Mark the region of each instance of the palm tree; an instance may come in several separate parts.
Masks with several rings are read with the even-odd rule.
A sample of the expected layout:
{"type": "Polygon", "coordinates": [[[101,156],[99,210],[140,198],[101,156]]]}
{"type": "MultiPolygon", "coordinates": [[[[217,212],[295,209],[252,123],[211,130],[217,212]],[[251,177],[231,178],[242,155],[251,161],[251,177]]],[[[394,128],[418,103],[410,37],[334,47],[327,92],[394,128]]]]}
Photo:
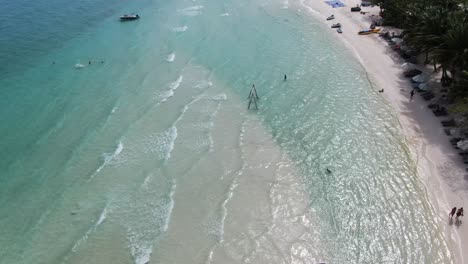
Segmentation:
{"type": "Polygon", "coordinates": [[[434,40],[434,43],[439,43],[432,52],[433,59],[442,66],[445,70],[449,70],[453,78],[457,79],[463,70],[465,70],[468,65],[468,13],[463,11],[453,13],[449,18],[448,28],[446,32],[439,36],[433,36],[434,40]]]}

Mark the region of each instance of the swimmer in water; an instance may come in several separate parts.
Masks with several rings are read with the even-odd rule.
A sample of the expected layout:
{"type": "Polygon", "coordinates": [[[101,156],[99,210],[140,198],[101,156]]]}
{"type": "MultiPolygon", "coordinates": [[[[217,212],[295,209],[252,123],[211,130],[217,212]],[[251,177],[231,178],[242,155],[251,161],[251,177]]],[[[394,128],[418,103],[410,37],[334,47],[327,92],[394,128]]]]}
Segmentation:
{"type": "Polygon", "coordinates": [[[326,171],[326,172],[330,174],[331,173],[333,172],[327,168],[326,171]]]}

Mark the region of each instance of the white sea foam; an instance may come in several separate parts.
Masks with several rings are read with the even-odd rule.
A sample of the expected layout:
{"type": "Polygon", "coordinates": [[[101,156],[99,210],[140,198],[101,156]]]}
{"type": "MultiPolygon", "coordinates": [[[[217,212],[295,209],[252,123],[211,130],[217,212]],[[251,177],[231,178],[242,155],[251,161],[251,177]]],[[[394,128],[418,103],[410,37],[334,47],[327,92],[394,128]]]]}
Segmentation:
{"type": "Polygon", "coordinates": [[[176,189],[177,185],[175,180],[173,180],[173,181],[169,195],[169,203],[167,208],[166,217],[162,230],[163,232],[167,232],[167,230],[168,230],[171,217],[174,206],[174,196],[176,189]]]}
{"type": "Polygon", "coordinates": [[[207,261],[206,259],[205,264],[211,264],[213,259],[214,249],[215,251],[216,244],[214,245],[210,248],[210,251],[207,257],[207,261]]]}
{"type": "Polygon", "coordinates": [[[169,140],[168,147],[164,160],[166,162],[170,159],[172,151],[173,151],[175,143],[176,140],[178,135],[176,126],[172,126],[169,130],[168,135],[169,133],[169,140]]]}
{"type": "Polygon", "coordinates": [[[221,107],[221,102],[227,100],[227,95],[223,93],[211,97],[211,99],[218,102],[218,103],[214,111],[210,114],[210,118],[211,120],[209,124],[209,130],[210,132],[208,133],[209,143],[209,152],[212,152],[214,149],[214,142],[211,131],[213,130],[214,126],[214,121],[213,121],[221,107]]]}
{"type": "Polygon", "coordinates": [[[227,194],[225,199],[222,204],[221,207],[222,212],[220,221],[219,238],[219,242],[222,243],[224,239],[224,230],[225,222],[227,214],[227,208],[226,206],[232,197],[235,189],[237,188],[238,184],[234,181],[233,181],[227,194]]]}
{"type": "Polygon", "coordinates": [[[100,215],[98,219],[92,227],[86,231],[86,233],[74,244],[72,248],[72,252],[76,252],[82,243],[87,240],[91,233],[95,231],[105,220],[107,216],[107,205],[106,205],[100,215]]]}
{"type": "Polygon", "coordinates": [[[149,174],[145,179],[141,186],[143,188],[147,188],[149,182],[150,182],[152,175],[153,174],[149,174]]]}
{"type": "Polygon", "coordinates": [[[104,222],[107,216],[107,206],[106,206],[103,211],[102,211],[98,220],[95,226],[96,226],[97,229],[97,225],[98,226],[104,222]]]}
{"type": "Polygon", "coordinates": [[[124,147],[122,142],[120,140],[118,144],[118,145],[114,152],[112,154],[106,153],[103,154],[104,160],[100,167],[91,175],[90,179],[94,178],[94,176],[98,173],[105,167],[113,162],[119,155],[122,151],[124,147]]]}
{"type": "Polygon", "coordinates": [[[171,90],[173,90],[177,89],[180,85],[183,79],[183,77],[181,74],[176,81],[172,82],[169,86],[171,90]]]}
{"type": "Polygon", "coordinates": [[[173,62],[175,58],[175,53],[174,52],[170,54],[169,54],[166,59],[167,62],[173,62]]]}
{"type": "Polygon", "coordinates": [[[179,27],[175,27],[171,30],[174,32],[185,32],[188,28],[188,26],[186,25],[179,27]]]}
{"type": "Polygon", "coordinates": [[[222,16],[227,16],[231,15],[227,12],[225,13],[220,14],[220,16],[224,17],[222,16]]]}
{"type": "Polygon", "coordinates": [[[206,89],[212,86],[214,84],[210,81],[208,81],[204,80],[199,82],[194,86],[193,87],[193,88],[202,90],[205,89],[206,89]]]}
{"type": "Polygon", "coordinates": [[[201,5],[197,5],[195,6],[194,6],[182,9],[178,11],[181,14],[185,16],[196,16],[201,14],[201,11],[204,7],[201,5]]]}
{"type": "Polygon", "coordinates": [[[134,235],[129,237],[130,243],[130,247],[131,253],[134,259],[134,263],[137,264],[145,264],[149,263],[152,251],[152,243],[146,241],[142,242],[136,240],[136,236],[134,235]]]}
{"type": "Polygon", "coordinates": [[[226,101],[227,99],[227,95],[223,93],[221,94],[219,94],[211,97],[212,100],[217,101],[226,101]]]}
{"type": "Polygon", "coordinates": [[[308,11],[316,14],[320,14],[320,12],[316,10],[309,6],[310,5],[305,4],[305,0],[301,0],[300,2],[302,6],[308,10],[308,11]]]}
{"type": "MultiPolygon", "coordinates": [[[[153,247],[160,236],[164,234],[169,228],[173,209],[175,204],[174,197],[176,191],[177,185],[174,179],[171,184],[171,188],[167,195],[158,200],[151,199],[144,199],[145,203],[142,207],[133,208],[137,211],[131,211],[130,215],[130,219],[126,219],[124,223],[127,227],[128,232],[127,237],[129,243],[129,247],[135,264],[145,264],[150,261],[153,247]]],[[[152,187],[151,188],[143,189],[137,194],[146,197],[148,197],[154,194],[152,187]]],[[[150,174],[147,179],[151,177],[150,174]]]]}
{"type": "Polygon", "coordinates": [[[145,145],[149,146],[148,153],[152,155],[156,155],[156,159],[157,158],[166,162],[171,158],[171,154],[174,148],[175,142],[177,138],[177,128],[174,124],[171,127],[162,133],[155,135],[149,137],[145,145]]]}
{"type": "Polygon", "coordinates": [[[160,100],[161,103],[165,102],[171,97],[174,95],[174,91],[179,87],[183,79],[183,77],[184,76],[180,75],[177,80],[169,84],[169,89],[159,96],[160,100]]]}

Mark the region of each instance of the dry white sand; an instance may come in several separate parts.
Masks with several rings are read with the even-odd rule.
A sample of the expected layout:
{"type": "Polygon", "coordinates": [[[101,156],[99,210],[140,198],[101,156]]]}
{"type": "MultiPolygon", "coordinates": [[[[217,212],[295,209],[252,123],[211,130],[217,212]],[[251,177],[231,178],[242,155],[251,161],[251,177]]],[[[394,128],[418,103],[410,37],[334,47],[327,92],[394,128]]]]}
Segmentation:
{"type": "Polygon", "coordinates": [[[347,5],[341,8],[333,8],[325,3],[324,0],[299,0],[299,11],[308,13],[328,24],[340,22],[343,27],[343,33],[338,35],[333,28],[330,33],[336,33],[336,38],[341,40],[350,48],[366,70],[375,90],[384,89],[384,93],[380,94],[391,104],[399,119],[402,131],[405,136],[417,165],[419,176],[426,187],[427,193],[436,214],[436,220],[454,254],[455,263],[468,263],[468,251],[462,249],[468,238],[468,222],[457,225],[449,223],[448,218],[449,210],[453,207],[463,207],[468,204],[468,177],[465,172],[465,167],[460,157],[450,143],[440,123],[445,118],[437,118],[427,107],[428,103],[416,94],[412,102],[409,99],[411,88],[409,81],[402,77],[401,63],[404,63],[377,34],[361,36],[357,32],[370,26],[369,18],[373,14],[377,15],[380,7],[363,7],[361,11],[370,12],[365,15],[355,12],[350,12],[350,7],[355,6],[362,1],[356,0],[340,0],[347,5]],[[331,21],[326,21],[326,17],[334,13],[335,19],[331,21]]]}

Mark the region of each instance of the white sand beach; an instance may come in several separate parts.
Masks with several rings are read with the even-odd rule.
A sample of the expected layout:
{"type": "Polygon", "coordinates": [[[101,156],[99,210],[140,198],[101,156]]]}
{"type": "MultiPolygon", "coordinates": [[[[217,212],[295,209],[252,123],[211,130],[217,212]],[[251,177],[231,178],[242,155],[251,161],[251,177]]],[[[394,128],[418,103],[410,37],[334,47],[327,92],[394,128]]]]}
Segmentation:
{"type": "Polygon", "coordinates": [[[445,118],[435,117],[426,105],[430,104],[415,94],[413,101],[409,100],[411,88],[410,82],[402,76],[401,64],[405,62],[394,53],[383,39],[376,34],[363,36],[356,33],[360,30],[370,28],[369,16],[379,14],[379,7],[363,7],[362,11],[369,12],[363,15],[358,12],[350,12],[350,8],[362,2],[357,0],[343,0],[346,6],[341,8],[333,8],[321,0],[301,0],[300,11],[309,13],[325,23],[330,24],[340,22],[343,27],[343,34],[336,34],[336,38],[342,40],[353,52],[367,72],[376,92],[380,89],[384,89],[384,93],[380,93],[391,105],[398,116],[402,130],[417,166],[419,175],[427,190],[427,194],[437,214],[440,230],[453,250],[455,263],[468,263],[468,252],[461,249],[468,239],[468,229],[465,222],[460,225],[450,224],[448,220],[448,213],[453,206],[460,207],[468,205],[468,184],[464,165],[460,157],[450,143],[440,122],[445,118]],[[331,21],[324,19],[334,13],[335,19],[331,21]]]}

